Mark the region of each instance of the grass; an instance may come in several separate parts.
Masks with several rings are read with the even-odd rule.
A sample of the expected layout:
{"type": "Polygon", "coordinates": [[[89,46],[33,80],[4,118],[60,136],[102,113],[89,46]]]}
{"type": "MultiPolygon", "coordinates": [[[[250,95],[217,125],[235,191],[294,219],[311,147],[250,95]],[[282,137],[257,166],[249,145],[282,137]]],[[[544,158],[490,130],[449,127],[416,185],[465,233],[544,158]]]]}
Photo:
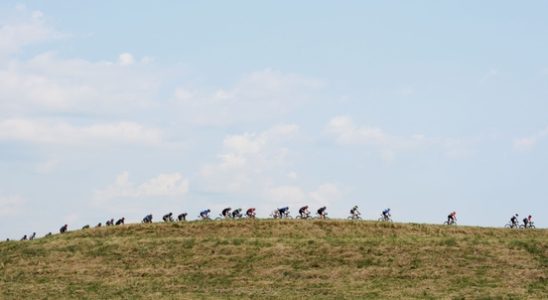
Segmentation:
{"type": "Polygon", "coordinates": [[[512,230],[466,227],[448,227],[418,224],[388,224],[372,222],[256,220],[135,225],[82,230],[32,241],[0,243],[0,299],[104,299],[111,298],[224,299],[228,298],[265,299],[286,298],[341,299],[345,298],[422,299],[499,299],[548,298],[548,230],[512,230]]]}

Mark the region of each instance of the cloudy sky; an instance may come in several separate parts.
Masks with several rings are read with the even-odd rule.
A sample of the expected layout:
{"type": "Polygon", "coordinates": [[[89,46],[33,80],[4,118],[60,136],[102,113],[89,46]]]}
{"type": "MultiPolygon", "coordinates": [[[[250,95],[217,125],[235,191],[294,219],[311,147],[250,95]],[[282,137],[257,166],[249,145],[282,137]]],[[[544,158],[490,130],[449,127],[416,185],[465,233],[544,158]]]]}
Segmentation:
{"type": "Polygon", "coordinates": [[[394,219],[404,222],[441,223],[452,209],[457,211],[460,225],[503,226],[513,213],[534,214],[537,225],[547,226],[548,194],[548,4],[542,0],[518,4],[512,1],[393,1],[380,3],[311,1],[210,1],[140,4],[135,1],[95,2],[2,1],[0,8],[0,238],[16,238],[34,231],[41,235],[68,223],[71,229],[123,216],[134,223],[150,212],[158,219],[163,213],[187,211],[193,219],[201,209],[210,208],[216,214],[224,207],[258,207],[258,214],[265,217],[273,208],[288,205],[295,210],[302,205],[327,206],[332,217],[345,217],[351,205],[358,204],[367,219],[376,219],[383,208],[392,207],[394,219]]]}

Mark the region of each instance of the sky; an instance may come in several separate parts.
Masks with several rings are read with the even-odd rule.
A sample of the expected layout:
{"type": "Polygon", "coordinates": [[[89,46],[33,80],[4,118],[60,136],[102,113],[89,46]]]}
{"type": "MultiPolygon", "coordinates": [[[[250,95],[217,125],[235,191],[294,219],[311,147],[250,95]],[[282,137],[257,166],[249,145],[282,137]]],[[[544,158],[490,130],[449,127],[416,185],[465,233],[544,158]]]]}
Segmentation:
{"type": "Polygon", "coordinates": [[[2,1],[0,8],[0,239],[19,238],[24,234],[55,232],[65,223],[72,229],[126,216],[128,222],[138,222],[150,212],[157,221],[166,212],[187,212],[193,220],[202,209],[211,208],[215,217],[223,207],[256,207],[259,216],[266,217],[275,208],[288,205],[294,213],[305,203],[315,209],[325,205],[331,218],[345,218],[353,205],[358,205],[366,219],[377,219],[382,209],[391,208],[395,221],[440,224],[455,210],[460,224],[501,227],[515,214],[532,215],[537,227],[548,227],[548,25],[546,1],[395,1],[175,1],[49,1],[2,1]]]}

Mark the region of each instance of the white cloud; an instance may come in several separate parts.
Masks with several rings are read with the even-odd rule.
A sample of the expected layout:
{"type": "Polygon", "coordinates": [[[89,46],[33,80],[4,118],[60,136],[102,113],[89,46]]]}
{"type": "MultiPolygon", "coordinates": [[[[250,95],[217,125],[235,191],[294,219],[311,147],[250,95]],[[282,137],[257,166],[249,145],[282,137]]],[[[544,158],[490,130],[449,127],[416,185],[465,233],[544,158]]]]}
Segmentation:
{"type": "Polygon", "coordinates": [[[321,81],[294,74],[288,74],[267,69],[252,73],[246,76],[232,87],[227,89],[218,89],[208,90],[179,87],[174,91],[174,102],[186,119],[192,123],[202,125],[223,125],[238,122],[247,122],[267,119],[284,114],[293,110],[312,99],[314,95],[323,85],[321,81]]]}
{"type": "Polygon", "coordinates": [[[337,185],[333,183],[326,183],[321,185],[314,191],[309,193],[310,197],[313,201],[319,205],[326,205],[330,203],[336,202],[342,199],[342,193],[337,185]]]}
{"type": "Polygon", "coordinates": [[[380,145],[388,143],[388,136],[380,129],[375,127],[361,126],[363,127],[356,126],[351,118],[346,116],[336,116],[330,120],[327,126],[327,132],[333,135],[340,144],[373,144],[380,145]]]}
{"type": "Polygon", "coordinates": [[[16,196],[0,196],[0,216],[12,216],[18,214],[21,210],[25,202],[25,201],[22,197],[16,196]]]}
{"type": "Polygon", "coordinates": [[[415,134],[407,137],[403,136],[390,135],[386,133],[380,128],[368,126],[357,126],[349,116],[336,116],[329,121],[326,127],[326,132],[335,138],[336,142],[343,145],[367,145],[375,147],[379,152],[381,158],[385,161],[390,162],[394,160],[397,152],[416,148],[433,142],[420,134],[415,134]]]}
{"type": "Polygon", "coordinates": [[[132,65],[134,62],[135,61],[133,55],[130,53],[123,53],[119,55],[118,62],[120,65],[125,66],[132,65]]]}
{"type": "Polygon", "coordinates": [[[157,129],[147,128],[139,124],[131,122],[104,123],[94,124],[86,126],[74,126],[65,122],[56,122],[45,120],[19,119],[7,119],[0,122],[0,140],[11,140],[35,143],[71,145],[86,145],[93,144],[97,142],[142,144],[155,145],[162,143],[162,132],[157,129]]]}
{"type": "Polygon", "coordinates": [[[296,180],[298,177],[297,173],[293,171],[292,171],[288,173],[287,176],[289,179],[296,180]]]}
{"type": "Polygon", "coordinates": [[[83,113],[87,114],[98,113],[106,114],[123,113],[151,107],[157,91],[160,80],[149,67],[135,68],[130,69],[120,65],[107,62],[91,62],[80,59],[59,59],[52,53],[45,53],[23,62],[13,60],[8,63],[5,68],[0,67],[0,115],[35,113],[83,113]]]}
{"type": "Polygon", "coordinates": [[[513,142],[513,146],[515,150],[525,151],[533,149],[539,142],[547,137],[548,137],[548,128],[546,128],[531,135],[526,137],[516,138],[513,142]]]}
{"type": "Polygon", "coordinates": [[[242,192],[246,190],[253,190],[260,178],[264,178],[274,173],[286,175],[288,171],[284,170],[289,150],[283,145],[288,141],[295,137],[298,131],[298,126],[291,124],[275,126],[261,133],[247,133],[236,135],[230,135],[226,137],[223,142],[223,152],[218,157],[218,162],[207,164],[201,169],[200,174],[210,188],[222,192],[242,192]]]}
{"type": "Polygon", "coordinates": [[[473,146],[481,141],[477,138],[433,138],[427,137],[422,134],[414,134],[407,136],[389,134],[377,127],[356,125],[350,116],[336,116],[329,121],[326,127],[326,132],[333,137],[338,144],[345,145],[360,145],[369,146],[378,151],[381,159],[386,162],[391,162],[395,160],[398,153],[403,152],[415,151],[420,149],[433,148],[441,149],[447,158],[454,159],[460,159],[467,158],[474,153],[473,146]]]}
{"type": "MultiPolygon", "coordinates": [[[[24,46],[60,37],[61,35],[43,21],[43,13],[39,11],[33,11],[31,17],[21,21],[18,21],[7,24],[0,24],[0,59],[5,56],[18,52],[24,46]]],[[[16,8],[20,11],[24,11],[26,9],[22,6],[16,8]]]]}
{"type": "Polygon", "coordinates": [[[117,176],[115,182],[110,186],[105,189],[96,192],[96,197],[103,199],[108,199],[124,197],[130,197],[134,198],[139,197],[156,197],[179,196],[185,195],[188,191],[189,183],[180,173],[174,173],[162,174],[147,181],[137,185],[129,181],[129,173],[126,171],[117,176]]]}

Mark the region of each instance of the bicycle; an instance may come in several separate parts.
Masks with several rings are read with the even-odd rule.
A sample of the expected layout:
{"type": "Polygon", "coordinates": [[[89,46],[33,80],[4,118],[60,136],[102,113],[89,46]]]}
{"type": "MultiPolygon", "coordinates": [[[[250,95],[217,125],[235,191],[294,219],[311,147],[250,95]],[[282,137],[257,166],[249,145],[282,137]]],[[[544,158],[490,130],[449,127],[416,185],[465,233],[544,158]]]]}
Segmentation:
{"type": "Polygon", "coordinates": [[[300,219],[305,220],[311,218],[310,213],[308,212],[301,215],[302,214],[300,214],[295,217],[295,219],[300,219]]]}
{"type": "Polygon", "coordinates": [[[361,220],[362,218],[360,217],[361,213],[359,212],[355,212],[357,213],[352,214],[346,218],[349,220],[361,220]]]}
{"type": "Polygon", "coordinates": [[[232,219],[231,215],[229,212],[227,215],[223,215],[222,213],[218,215],[220,216],[218,217],[216,217],[215,220],[227,220],[232,219]]]}
{"type": "Polygon", "coordinates": [[[322,214],[316,213],[316,217],[315,215],[314,219],[330,219],[327,216],[327,212],[325,212],[322,214]]]}
{"type": "Polygon", "coordinates": [[[270,215],[271,218],[276,219],[280,218],[280,215],[278,210],[274,210],[270,215]]]}
{"type": "Polygon", "coordinates": [[[449,226],[454,225],[456,226],[457,224],[456,220],[452,219],[450,221],[446,221],[442,224],[447,225],[449,226]]]}
{"type": "Polygon", "coordinates": [[[205,216],[200,214],[197,218],[199,219],[197,220],[207,221],[211,221],[211,217],[210,219],[209,215],[207,215],[205,216]]]}
{"type": "Polygon", "coordinates": [[[527,224],[522,224],[518,227],[521,229],[525,229],[529,228],[530,229],[534,229],[536,228],[534,224],[534,222],[530,222],[527,224]]]}
{"type": "Polygon", "coordinates": [[[291,216],[289,211],[287,211],[285,212],[281,215],[282,220],[283,219],[293,219],[293,217],[291,216]]]}
{"type": "Polygon", "coordinates": [[[381,217],[377,220],[380,222],[393,222],[390,215],[384,216],[386,215],[381,214],[381,217]]]}
{"type": "Polygon", "coordinates": [[[513,229],[518,229],[519,227],[518,223],[515,223],[509,222],[503,227],[513,229]]]}

